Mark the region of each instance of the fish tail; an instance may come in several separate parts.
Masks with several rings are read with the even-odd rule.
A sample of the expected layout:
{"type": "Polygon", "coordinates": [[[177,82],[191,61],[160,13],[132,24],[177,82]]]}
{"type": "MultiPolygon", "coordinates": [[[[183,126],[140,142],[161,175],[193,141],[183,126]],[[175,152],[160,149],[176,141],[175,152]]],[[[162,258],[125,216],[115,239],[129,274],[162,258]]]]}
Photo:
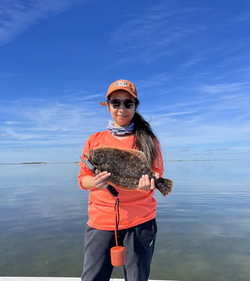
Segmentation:
{"type": "Polygon", "coordinates": [[[158,178],[160,179],[155,179],[155,185],[157,189],[161,192],[164,197],[168,195],[172,190],[173,185],[173,181],[169,179],[163,178],[158,178]]]}

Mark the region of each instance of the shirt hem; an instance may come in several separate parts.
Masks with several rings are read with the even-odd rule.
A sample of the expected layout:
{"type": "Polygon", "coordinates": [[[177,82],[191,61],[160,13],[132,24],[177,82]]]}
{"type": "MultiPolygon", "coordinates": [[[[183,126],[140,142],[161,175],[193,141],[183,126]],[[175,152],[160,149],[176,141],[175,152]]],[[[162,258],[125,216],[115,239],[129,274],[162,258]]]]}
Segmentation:
{"type": "MultiPolygon", "coordinates": [[[[128,229],[129,228],[134,227],[138,225],[142,224],[156,218],[156,214],[154,213],[153,215],[149,216],[146,218],[129,224],[121,226],[118,227],[118,230],[128,229]]],[[[115,230],[115,226],[102,226],[94,224],[93,224],[89,221],[87,222],[88,226],[89,226],[96,229],[101,230],[113,231],[115,230]]]]}

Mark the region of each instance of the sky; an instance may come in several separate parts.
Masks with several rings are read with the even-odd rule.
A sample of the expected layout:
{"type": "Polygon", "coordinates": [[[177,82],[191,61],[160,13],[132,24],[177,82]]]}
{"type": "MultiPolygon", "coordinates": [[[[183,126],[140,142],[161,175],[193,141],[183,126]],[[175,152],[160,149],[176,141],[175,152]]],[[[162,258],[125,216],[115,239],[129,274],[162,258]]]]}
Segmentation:
{"type": "Polygon", "coordinates": [[[98,104],[104,102],[107,89],[112,82],[119,79],[128,79],[136,85],[140,102],[139,111],[151,125],[160,141],[164,160],[239,159],[250,159],[250,1],[246,0],[233,1],[229,0],[147,0],[141,1],[129,0],[125,1],[109,0],[0,0],[0,163],[16,163],[40,161],[49,163],[78,161],[85,142],[90,135],[98,131],[106,130],[110,116],[106,108],[98,104]]]}

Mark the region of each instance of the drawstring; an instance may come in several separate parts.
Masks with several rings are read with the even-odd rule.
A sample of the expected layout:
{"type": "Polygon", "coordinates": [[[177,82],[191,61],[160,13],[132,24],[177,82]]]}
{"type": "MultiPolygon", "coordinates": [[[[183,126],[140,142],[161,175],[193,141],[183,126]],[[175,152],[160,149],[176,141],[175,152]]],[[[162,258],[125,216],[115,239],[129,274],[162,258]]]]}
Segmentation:
{"type": "Polygon", "coordinates": [[[126,255],[125,248],[122,246],[118,246],[118,229],[120,217],[119,210],[119,199],[117,196],[116,201],[114,206],[115,218],[115,236],[116,246],[112,247],[110,250],[111,260],[111,264],[114,266],[120,266],[125,265],[126,261],[126,255]]]}
{"type": "Polygon", "coordinates": [[[116,246],[118,246],[118,229],[120,217],[119,210],[119,198],[117,198],[114,206],[115,214],[115,236],[116,246]]]}

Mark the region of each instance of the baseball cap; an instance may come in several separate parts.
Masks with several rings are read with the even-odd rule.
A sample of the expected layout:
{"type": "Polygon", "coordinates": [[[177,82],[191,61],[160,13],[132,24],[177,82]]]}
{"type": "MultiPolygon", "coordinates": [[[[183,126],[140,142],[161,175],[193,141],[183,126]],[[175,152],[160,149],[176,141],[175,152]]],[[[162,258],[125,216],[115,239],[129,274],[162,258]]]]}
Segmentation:
{"type": "MultiPolygon", "coordinates": [[[[121,79],[112,83],[109,87],[106,95],[107,100],[109,96],[114,92],[119,90],[123,90],[128,92],[130,94],[135,98],[137,98],[137,92],[136,88],[133,83],[127,80],[121,79]]],[[[107,105],[106,103],[100,102],[101,105],[107,105]]]]}
{"type": "Polygon", "coordinates": [[[108,91],[106,95],[106,97],[107,99],[109,95],[118,90],[122,90],[126,91],[130,94],[135,98],[137,98],[137,92],[136,88],[133,83],[127,80],[122,79],[114,82],[110,85],[108,91]]]}

